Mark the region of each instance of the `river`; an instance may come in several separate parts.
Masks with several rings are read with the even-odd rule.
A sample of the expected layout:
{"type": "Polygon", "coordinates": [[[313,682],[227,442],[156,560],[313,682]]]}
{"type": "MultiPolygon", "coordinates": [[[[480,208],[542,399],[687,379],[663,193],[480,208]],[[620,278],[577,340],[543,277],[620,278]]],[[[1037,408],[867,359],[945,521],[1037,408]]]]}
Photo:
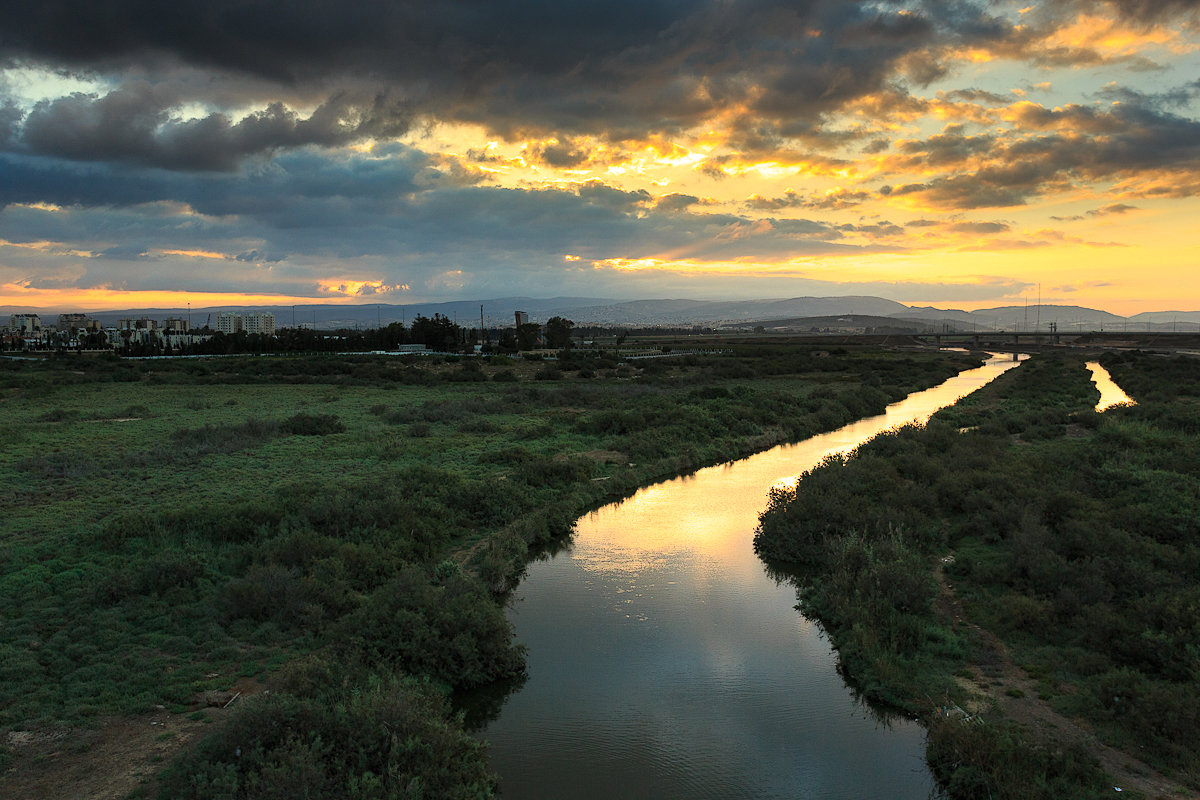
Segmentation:
{"type": "Polygon", "coordinates": [[[923,759],[924,729],[907,718],[886,721],[857,701],[836,671],[836,658],[820,628],[797,612],[795,588],[772,578],[753,551],[752,538],[770,486],[795,479],[830,453],[848,450],[889,428],[928,417],[1016,364],[1006,355],[890,406],[885,413],[810,439],[655,485],[579,519],[569,547],[550,559],[531,564],[509,610],[519,640],[528,646],[528,680],[484,732],[505,800],[540,798],[876,798],[926,800],[935,787],[923,759]]]}
{"type": "Polygon", "coordinates": [[[1114,406],[1124,404],[1132,404],[1136,402],[1129,396],[1115,383],[1106,369],[1096,361],[1090,361],[1085,364],[1092,374],[1092,381],[1097,387],[1101,395],[1095,407],[1096,412],[1102,412],[1114,406]]]}

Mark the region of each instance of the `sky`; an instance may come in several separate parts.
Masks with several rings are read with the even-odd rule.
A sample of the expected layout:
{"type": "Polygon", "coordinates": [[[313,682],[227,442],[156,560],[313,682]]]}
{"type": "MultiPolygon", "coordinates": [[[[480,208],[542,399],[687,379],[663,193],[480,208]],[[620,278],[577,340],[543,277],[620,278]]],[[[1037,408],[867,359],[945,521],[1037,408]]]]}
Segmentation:
{"type": "Polygon", "coordinates": [[[911,304],[970,309],[1042,301],[1120,312],[1200,309],[1200,3],[1195,0],[1008,2],[764,0],[388,0],[273,2],[266,0],[43,0],[6,10],[0,33],[0,305],[89,309],[312,303],[406,303],[510,296],[704,299],[876,295],[911,304]]]}

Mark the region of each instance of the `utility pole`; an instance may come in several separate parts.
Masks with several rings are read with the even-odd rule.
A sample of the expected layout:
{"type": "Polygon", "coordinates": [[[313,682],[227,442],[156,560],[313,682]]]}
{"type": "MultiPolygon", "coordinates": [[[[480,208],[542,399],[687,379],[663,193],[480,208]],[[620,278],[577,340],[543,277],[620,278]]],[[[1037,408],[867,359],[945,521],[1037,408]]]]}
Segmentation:
{"type": "Polygon", "coordinates": [[[1037,308],[1035,328],[1035,333],[1040,333],[1040,324],[1041,302],[1041,286],[1039,281],[1038,288],[1037,308]]]}

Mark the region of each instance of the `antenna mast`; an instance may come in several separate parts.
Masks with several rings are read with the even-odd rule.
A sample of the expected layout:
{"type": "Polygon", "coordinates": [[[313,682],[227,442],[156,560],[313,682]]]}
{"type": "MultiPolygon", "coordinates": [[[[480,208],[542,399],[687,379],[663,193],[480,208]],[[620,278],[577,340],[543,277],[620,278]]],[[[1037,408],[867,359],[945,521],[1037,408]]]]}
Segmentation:
{"type": "Polygon", "coordinates": [[[1037,308],[1035,328],[1035,333],[1040,333],[1040,324],[1041,302],[1041,286],[1039,281],[1038,288],[1038,293],[1037,308]]]}

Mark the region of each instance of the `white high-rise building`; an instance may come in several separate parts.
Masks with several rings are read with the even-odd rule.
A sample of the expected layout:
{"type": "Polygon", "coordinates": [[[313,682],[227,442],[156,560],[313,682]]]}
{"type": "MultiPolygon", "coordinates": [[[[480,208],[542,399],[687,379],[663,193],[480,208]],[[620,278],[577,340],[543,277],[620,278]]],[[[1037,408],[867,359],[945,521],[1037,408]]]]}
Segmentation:
{"type": "Polygon", "coordinates": [[[275,335],[275,319],[273,314],[269,312],[254,312],[246,314],[241,314],[233,312],[222,312],[217,315],[216,324],[216,330],[221,333],[230,334],[241,332],[252,334],[275,335]]]}
{"type": "Polygon", "coordinates": [[[233,334],[242,330],[242,316],[234,312],[221,312],[217,314],[216,323],[216,330],[221,333],[228,334],[233,334]]]}
{"type": "Polygon", "coordinates": [[[41,321],[39,315],[35,314],[15,314],[10,316],[9,330],[17,333],[28,334],[41,330],[41,321]]]}
{"type": "Polygon", "coordinates": [[[78,313],[67,313],[58,315],[56,328],[61,332],[69,332],[78,329],[85,329],[90,328],[91,321],[86,314],[78,313]]]}
{"type": "Polygon", "coordinates": [[[269,312],[254,312],[243,316],[241,322],[242,326],[242,330],[250,334],[256,334],[273,335],[275,331],[275,319],[273,314],[269,312]]]}

